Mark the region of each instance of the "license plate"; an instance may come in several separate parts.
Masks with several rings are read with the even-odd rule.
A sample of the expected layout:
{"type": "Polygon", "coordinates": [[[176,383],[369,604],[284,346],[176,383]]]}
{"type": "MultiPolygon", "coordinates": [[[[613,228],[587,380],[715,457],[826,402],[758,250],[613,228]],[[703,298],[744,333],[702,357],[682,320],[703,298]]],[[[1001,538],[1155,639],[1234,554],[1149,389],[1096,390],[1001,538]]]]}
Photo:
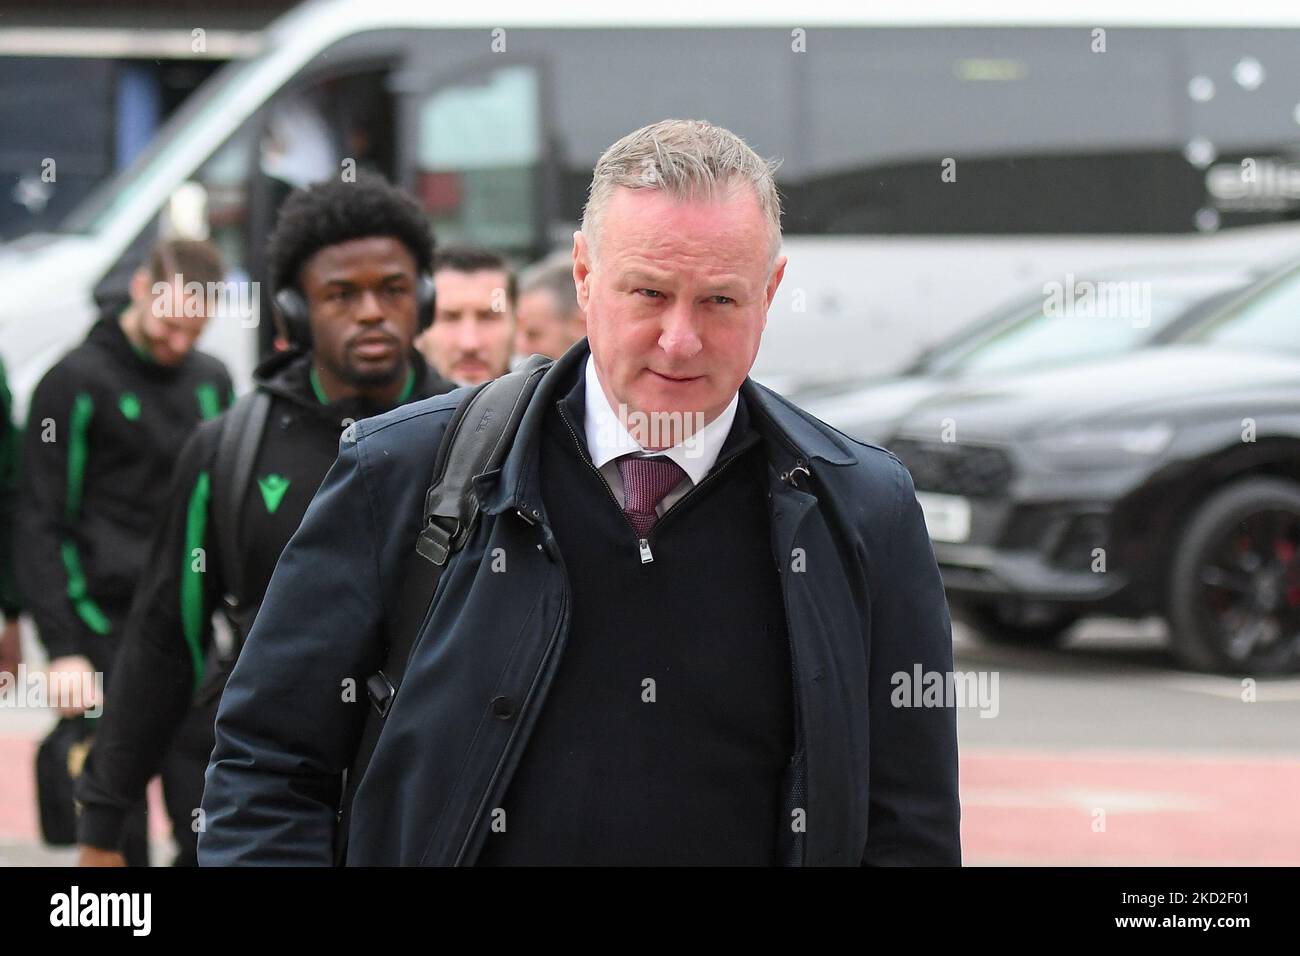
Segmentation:
{"type": "Polygon", "coordinates": [[[916,497],[921,506],[928,532],[932,540],[941,542],[960,543],[969,540],[971,524],[971,509],[969,501],[962,497],[924,492],[917,492],[916,497]]]}

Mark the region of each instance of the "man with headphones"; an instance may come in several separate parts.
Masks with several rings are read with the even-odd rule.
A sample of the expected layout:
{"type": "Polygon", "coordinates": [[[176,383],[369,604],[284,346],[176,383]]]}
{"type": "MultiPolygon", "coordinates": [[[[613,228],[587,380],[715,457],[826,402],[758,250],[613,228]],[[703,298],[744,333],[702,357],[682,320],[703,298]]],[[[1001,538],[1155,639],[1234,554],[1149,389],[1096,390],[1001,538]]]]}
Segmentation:
{"type": "Polygon", "coordinates": [[[127,809],[139,802],[149,779],[169,765],[183,764],[192,788],[172,812],[180,864],[194,865],[205,769],[213,742],[213,720],[224,681],[277,562],[354,421],[452,389],[413,348],[414,338],[431,322],[433,240],[428,221],[415,201],[378,177],[360,177],[354,182],[332,181],[292,193],[283,205],[267,250],[278,323],[291,348],[268,358],[257,370],[254,390],[218,419],[199,428],[180,454],[165,521],[155,536],[149,569],[137,592],[100,729],[78,785],[81,865],[122,865],[121,844],[127,809]],[[235,636],[230,647],[213,638],[212,615],[220,607],[235,636]]]}

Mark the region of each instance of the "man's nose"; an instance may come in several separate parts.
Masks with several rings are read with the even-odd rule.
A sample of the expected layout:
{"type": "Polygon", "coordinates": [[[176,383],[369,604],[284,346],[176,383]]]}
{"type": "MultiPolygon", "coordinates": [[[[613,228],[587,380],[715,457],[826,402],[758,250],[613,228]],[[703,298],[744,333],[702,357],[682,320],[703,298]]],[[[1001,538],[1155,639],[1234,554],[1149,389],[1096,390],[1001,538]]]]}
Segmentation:
{"type": "Polygon", "coordinates": [[[372,290],[367,290],[362,292],[359,298],[355,315],[356,320],[360,322],[371,323],[383,321],[384,312],[377,294],[372,290]]]}
{"type": "Polygon", "coordinates": [[[168,336],[166,341],[167,347],[173,354],[180,355],[184,355],[188,353],[192,347],[196,337],[190,333],[182,331],[177,331],[168,336]]]}
{"type": "Polygon", "coordinates": [[[466,352],[477,350],[480,346],[482,339],[481,331],[478,320],[473,317],[468,317],[458,325],[457,345],[466,352]]]}
{"type": "Polygon", "coordinates": [[[693,358],[701,349],[702,345],[697,328],[697,312],[695,303],[681,299],[664,312],[658,346],[671,358],[681,360],[693,358]]]}

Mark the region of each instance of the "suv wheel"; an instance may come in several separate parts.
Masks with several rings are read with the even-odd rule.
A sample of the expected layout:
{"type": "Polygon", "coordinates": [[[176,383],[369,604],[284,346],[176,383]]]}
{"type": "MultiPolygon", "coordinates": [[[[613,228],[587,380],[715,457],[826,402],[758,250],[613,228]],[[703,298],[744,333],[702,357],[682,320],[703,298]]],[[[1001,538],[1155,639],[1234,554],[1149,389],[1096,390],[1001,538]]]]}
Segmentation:
{"type": "Polygon", "coordinates": [[[1169,612],[1172,651],[1181,664],[1195,669],[1228,673],[1288,673],[1300,670],[1300,484],[1288,480],[1261,477],[1240,481],[1220,491],[1203,503],[1188,525],[1176,550],[1170,589],[1169,612]]]}

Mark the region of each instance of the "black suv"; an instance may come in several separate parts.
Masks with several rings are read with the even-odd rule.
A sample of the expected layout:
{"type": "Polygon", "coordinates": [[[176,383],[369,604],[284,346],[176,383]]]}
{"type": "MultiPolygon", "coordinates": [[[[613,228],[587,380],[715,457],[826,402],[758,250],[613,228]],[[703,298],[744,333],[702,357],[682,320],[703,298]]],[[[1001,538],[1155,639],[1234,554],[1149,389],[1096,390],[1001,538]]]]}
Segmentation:
{"type": "Polygon", "coordinates": [[[1102,361],[970,384],[927,399],[904,416],[888,446],[912,471],[953,609],[990,641],[1052,644],[1083,615],[1167,616],[1174,655],[1193,668],[1235,673],[1279,673],[1300,671],[1300,267],[1262,280],[1172,343],[1102,361]]]}

